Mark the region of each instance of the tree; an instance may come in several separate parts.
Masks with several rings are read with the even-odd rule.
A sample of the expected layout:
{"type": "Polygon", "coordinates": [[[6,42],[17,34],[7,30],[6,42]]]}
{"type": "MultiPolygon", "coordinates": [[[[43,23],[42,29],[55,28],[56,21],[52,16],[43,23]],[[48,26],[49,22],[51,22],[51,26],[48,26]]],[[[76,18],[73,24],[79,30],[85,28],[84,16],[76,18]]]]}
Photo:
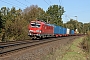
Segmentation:
{"type": "Polygon", "coordinates": [[[7,37],[7,39],[11,40],[12,39],[12,40],[20,40],[20,39],[24,39],[27,36],[28,33],[26,31],[27,30],[27,25],[29,24],[26,22],[26,20],[23,18],[23,16],[22,16],[22,10],[20,9],[16,10],[15,7],[12,7],[11,10],[9,12],[7,17],[9,17],[9,18],[6,20],[6,23],[5,23],[6,37],[7,37]],[[10,16],[10,17],[9,16],[10,16]],[[26,35],[26,36],[25,35],[26,35]]]}
{"type": "Polygon", "coordinates": [[[51,6],[50,6],[46,12],[48,15],[50,19],[51,20],[49,20],[51,24],[54,24],[62,26],[63,25],[62,16],[65,11],[64,12],[64,7],[62,7],[57,5],[53,5],[51,6]]]}
{"type": "Polygon", "coordinates": [[[74,30],[78,28],[78,21],[76,20],[70,19],[70,21],[69,21],[65,24],[70,24],[74,26],[70,29],[74,29],[74,30]]]}
{"type": "Polygon", "coordinates": [[[37,19],[46,21],[46,17],[47,19],[45,11],[41,8],[39,6],[37,14],[37,19]]]}
{"type": "Polygon", "coordinates": [[[1,18],[2,18],[1,13],[0,11],[0,32],[1,34],[1,30],[3,27],[3,22],[1,18]]]}
{"type": "Polygon", "coordinates": [[[8,8],[4,7],[3,6],[0,10],[0,38],[2,38],[1,41],[5,41],[5,25],[7,18],[8,12],[8,8]]]}
{"type": "Polygon", "coordinates": [[[23,14],[25,19],[29,21],[34,20],[38,20],[38,19],[42,20],[45,19],[45,11],[41,8],[36,5],[31,5],[33,6],[28,7],[25,9],[24,10],[23,14]]]}
{"type": "Polygon", "coordinates": [[[79,33],[83,33],[84,32],[83,29],[84,31],[83,27],[83,23],[82,22],[78,22],[78,29],[79,33]]]}
{"type": "Polygon", "coordinates": [[[8,8],[4,7],[2,7],[0,11],[0,14],[2,22],[2,28],[4,28],[6,20],[7,20],[8,8]]]}
{"type": "Polygon", "coordinates": [[[2,21],[1,16],[2,18],[1,13],[1,9],[0,12],[0,29],[2,25],[2,21]]]}
{"type": "Polygon", "coordinates": [[[87,31],[90,31],[90,23],[84,23],[83,26],[84,33],[87,33],[87,31]]]}
{"type": "MultiPolygon", "coordinates": [[[[84,26],[82,22],[78,22],[77,20],[70,19],[70,21],[69,21],[64,25],[68,28],[73,29],[75,29],[73,30],[78,29],[79,34],[80,33],[84,33],[85,29],[84,31],[84,26]]],[[[86,28],[87,28],[87,27],[86,26],[86,28]]]]}

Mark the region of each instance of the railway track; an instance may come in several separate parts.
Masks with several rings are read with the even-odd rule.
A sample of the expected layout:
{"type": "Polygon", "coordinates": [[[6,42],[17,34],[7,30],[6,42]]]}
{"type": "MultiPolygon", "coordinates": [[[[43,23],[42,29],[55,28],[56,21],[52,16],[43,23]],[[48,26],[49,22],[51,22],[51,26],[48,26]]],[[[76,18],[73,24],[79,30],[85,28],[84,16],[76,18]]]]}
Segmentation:
{"type": "Polygon", "coordinates": [[[11,44],[18,43],[24,41],[24,42],[27,41],[32,41],[29,39],[25,39],[25,40],[13,41],[1,42],[0,41],[0,45],[11,44]]]}
{"type": "Polygon", "coordinates": [[[34,46],[46,43],[52,42],[57,40],[61,40],[65,39],[70,38],[71,40],[76,38],[78,36],[73,36],[73,38],[69,37],[56,38],[52,38],[40,40],[33,40],[29,41],[31,40],[25,41],[21,41],[15,42],[1,43],[0,46],[0,56],[1,56],[5,53],[11,52],[17,50],[22,49],[28,47],[34,46]]]}

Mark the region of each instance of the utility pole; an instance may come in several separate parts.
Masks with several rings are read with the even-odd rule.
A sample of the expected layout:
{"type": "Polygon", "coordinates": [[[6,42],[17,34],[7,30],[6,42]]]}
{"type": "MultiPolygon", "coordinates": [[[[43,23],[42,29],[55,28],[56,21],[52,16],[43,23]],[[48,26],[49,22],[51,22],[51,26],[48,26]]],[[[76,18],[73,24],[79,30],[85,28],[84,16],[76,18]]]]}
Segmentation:
{"type": "MultiPolygon", "coordinates": [[[[77,22],[76,22],[76,31],[77,29],[76,33],[78,33],[78,31],[77,22]]],[[[77,15],[76,17],[75,15],[76,20],[77,21],[77,15]]]]}

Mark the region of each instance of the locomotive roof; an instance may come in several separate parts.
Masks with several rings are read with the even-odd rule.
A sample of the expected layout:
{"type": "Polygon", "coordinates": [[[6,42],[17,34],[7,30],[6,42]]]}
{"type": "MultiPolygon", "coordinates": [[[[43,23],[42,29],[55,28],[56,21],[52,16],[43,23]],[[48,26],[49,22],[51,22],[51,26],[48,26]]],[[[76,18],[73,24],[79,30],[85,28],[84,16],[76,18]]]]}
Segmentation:
{"type": "Polygon", "coordinates": [[[32,23],[36,22],[41,24],[45,24],[49,26],[53,26],[52,25],[47,23],[43,21],[37,20],[33,21],[30,22],[32,23]]]}
{"type": "Polygon", "coordinates": [[[45,22],[39,21],[32,21],[30,22],[35,22],[43,24],[47,24],[45,22]]]}

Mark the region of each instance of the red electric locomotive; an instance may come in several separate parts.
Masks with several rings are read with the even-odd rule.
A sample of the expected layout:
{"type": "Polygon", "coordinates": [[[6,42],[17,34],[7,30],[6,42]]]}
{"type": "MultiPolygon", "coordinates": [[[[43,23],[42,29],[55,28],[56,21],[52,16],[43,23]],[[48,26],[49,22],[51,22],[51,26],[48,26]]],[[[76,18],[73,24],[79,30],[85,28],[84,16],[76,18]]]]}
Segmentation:
{"type": "Polygon", "coordinates": [[[46,37],[54,35],[53,34],[53,30],[54,30],[53,26],[50,25],[45,23],[45,22],[38,20],[34,20],[36,21],[31,21],[28,28],[29,29],[29,33],[28,34],[31,38],[32,39],[41,38],[39,39],[46,37]]]}

